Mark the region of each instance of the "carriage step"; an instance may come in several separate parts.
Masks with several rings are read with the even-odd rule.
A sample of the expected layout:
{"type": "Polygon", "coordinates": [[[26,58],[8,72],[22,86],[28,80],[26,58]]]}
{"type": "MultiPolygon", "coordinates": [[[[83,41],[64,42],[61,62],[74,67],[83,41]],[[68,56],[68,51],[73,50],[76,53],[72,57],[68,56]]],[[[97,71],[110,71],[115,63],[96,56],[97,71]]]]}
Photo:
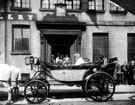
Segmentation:
{"type": "Polygon", "coordinates": [[[49,84],[52,85],[65,85],[65,84],[52,80],[48,80],[49,84]]]}

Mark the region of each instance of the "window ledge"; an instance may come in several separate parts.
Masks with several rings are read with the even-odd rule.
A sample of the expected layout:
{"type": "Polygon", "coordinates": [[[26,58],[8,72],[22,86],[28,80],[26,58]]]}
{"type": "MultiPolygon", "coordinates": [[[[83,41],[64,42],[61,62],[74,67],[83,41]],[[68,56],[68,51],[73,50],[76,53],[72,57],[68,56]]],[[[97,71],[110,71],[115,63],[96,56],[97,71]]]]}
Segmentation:
{"type": "MultiPolygon", "coordinates": [[[[49,9],[41,8],[38,10],[43,11],[54,12],[56,10],[54,9],[49,9]]],[[[77,10],[67,9],[67,12],[82,12],[82,10],[77,10]]]]}
{"type": "Polygon", "coordinates": [[[88,8],[87,12],[90,13],[105,13],[105,10],[89,10],[88,8]]]}
{"type": "Polygon", "coordinates": [[[31,52],[29,51],[13,51],[12,50],[11,55],[31,55],[31,52]]]}
{"type": "Polygon", "coordinates": [[[67,12],[82,12],[82,10],[79,10],[67,9],[67,12]]]}
{"type": "Polygon", "coordinates": [[[110,10],[110,13],[121,13],[126,14],[128,12],[126,11],[120,11],[110,10]]]}
{"type": "Polygon", "coordinates": [[[15,10],[20,11],[31,11],[31,8],[27,8],[15,7],[11,7],[10,10],[17,11],[15,10]]]}
{"type": "Polygon", "coordinates": [[[38,10],[43,11],[54,12],[55,9],[51,9],[41,8],[38,10]]]}

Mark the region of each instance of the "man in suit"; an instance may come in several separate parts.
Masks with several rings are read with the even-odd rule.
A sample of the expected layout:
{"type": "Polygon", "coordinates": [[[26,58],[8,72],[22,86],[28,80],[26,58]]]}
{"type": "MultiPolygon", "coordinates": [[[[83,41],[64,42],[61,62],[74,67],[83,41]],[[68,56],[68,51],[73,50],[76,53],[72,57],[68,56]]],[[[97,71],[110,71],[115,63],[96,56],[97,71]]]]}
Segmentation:
{"type": "Polygon", "coordinates": [[[130,66],[129,64],[128,73],[128,82],[130,86],[133,82],[133,72],[135,69],[135,63],[132,59],[130,66]]]}

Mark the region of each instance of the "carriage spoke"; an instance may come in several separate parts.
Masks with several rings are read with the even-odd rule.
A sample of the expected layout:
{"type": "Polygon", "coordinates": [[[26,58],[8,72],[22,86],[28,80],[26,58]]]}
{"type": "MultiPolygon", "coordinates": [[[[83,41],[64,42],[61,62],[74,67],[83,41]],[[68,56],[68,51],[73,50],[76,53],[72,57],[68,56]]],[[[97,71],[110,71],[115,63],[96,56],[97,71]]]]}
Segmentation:
{"type": "Polygon", "coordinates": [[[35,101],[35,96],[32,101],[35,102],[34,99],[35,101]]]}

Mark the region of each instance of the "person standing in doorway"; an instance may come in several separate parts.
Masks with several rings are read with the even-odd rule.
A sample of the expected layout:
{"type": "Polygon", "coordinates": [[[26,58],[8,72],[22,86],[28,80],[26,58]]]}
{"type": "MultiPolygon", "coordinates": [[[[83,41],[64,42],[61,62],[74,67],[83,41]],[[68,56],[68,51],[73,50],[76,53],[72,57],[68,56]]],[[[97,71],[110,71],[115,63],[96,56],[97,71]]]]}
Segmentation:
{"type": "Polygon", "coordinates": [[[129,64],[128,75],[128,82],[130,86],[133,82],[133,72],[135,69],[135,63],[132,59],[130,66],[129,64]]]}

